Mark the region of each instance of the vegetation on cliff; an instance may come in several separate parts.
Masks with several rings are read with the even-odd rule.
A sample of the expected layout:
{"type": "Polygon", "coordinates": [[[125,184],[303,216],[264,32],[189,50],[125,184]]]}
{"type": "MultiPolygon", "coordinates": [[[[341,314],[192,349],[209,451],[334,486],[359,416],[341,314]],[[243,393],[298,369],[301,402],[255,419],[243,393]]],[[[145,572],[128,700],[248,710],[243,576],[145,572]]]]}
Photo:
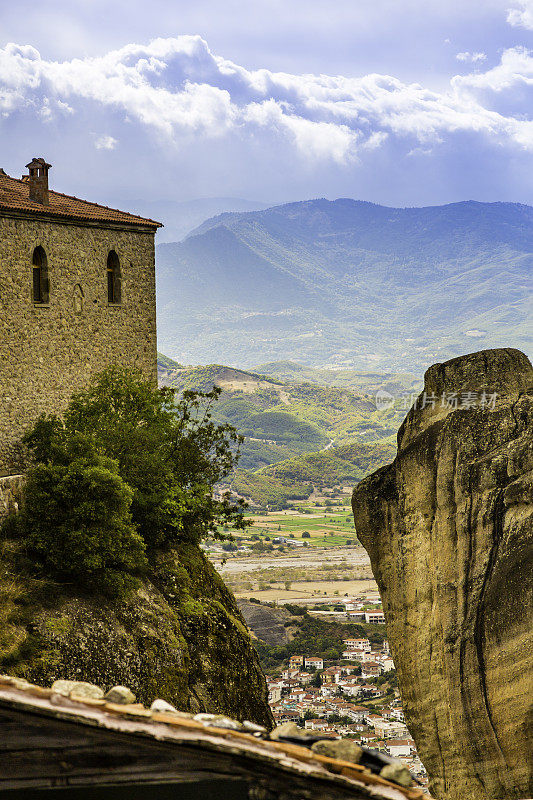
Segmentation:
{"type": "Polygon", "coordinates": [[[219,390],[202,393],[187,392],[176,405],[171,390],[160,391],[128,370],[113,368],[102,373],[89,388],[73,397],[63,417],[41,417],[24,439],[31,456],[20,512],[3,524],[0,569],[0,669],[45,685],[60,677],[85,680],[107,687],[117,684],[128,685],[145,704],[160,696],[183,710],[219,711],[269,725],[271,720],[265,682],[246,627],[233,597],[198,546],[204,535],[224,537],[218,526],[244,528],[243,503],[213,497],[213,486],[231,470],[236,462],[239,437],[231,426],[214,423],[211,410],[219,390]]]}
{"type": "Polygon", "coordinates": [[[46,687],[59,678],[90,681],[107,690],[116,684],[128,686],[142,703],[149,706],[155,698],[162,698],[184,711],[225,713],[241,720],[248,719],[270,727],[271,721],[266,684],[249,634],[233,596],[197,545],[184,542],[159,553],[143,576],[139,578],[137,588],[122,596],[114,597],[83,589],[74,581],[62,583],[20,567],[20,542],[8,540],[2,543],[0,563],[0,670],[46,687]]]}
{"type": "Polygon", "coordinates": [[[206,535],[222,537],[217,526],[245,528],[243,502],[213,497],[213,487],[232,471],[237,461],[240,438],[232,426],[212,421],[212,405],[220,390],[184,393],[176,405],[172,389],[158,390],[130,370],[113,367],[100,374],[89,388],[73,396],[62,418],[42,415],[23,439],[31,454],[32,462],[27,474],[22,510],[5,526],[11,538],[19,536],[29,557],[46,573],[59,580],[70,578],[89,586],[118,590],[131,584],[131,576],[147,568],[155,551],[187,541],[197,543],[206,535]]]}

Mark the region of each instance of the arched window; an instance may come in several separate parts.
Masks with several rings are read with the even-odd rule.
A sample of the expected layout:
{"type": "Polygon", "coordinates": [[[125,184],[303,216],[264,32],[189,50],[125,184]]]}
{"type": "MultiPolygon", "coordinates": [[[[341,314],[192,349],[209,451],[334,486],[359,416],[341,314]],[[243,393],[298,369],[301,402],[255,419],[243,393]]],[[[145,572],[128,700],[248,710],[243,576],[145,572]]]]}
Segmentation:
{"type": "Polygon", "coordinates": [[[44,250],[40,245],[33,250],[33,299],[34,303],[44,304],[49,302],[49,286],[47,258],[44,250]]]}
{"type": "Polygon", "coordinates": [[[107,261],[107,276],[108,298],[108,303],[113,304],[120,304],[121,300],[121,283],[120,262],[115,250],[110,250],[107,261]]]}

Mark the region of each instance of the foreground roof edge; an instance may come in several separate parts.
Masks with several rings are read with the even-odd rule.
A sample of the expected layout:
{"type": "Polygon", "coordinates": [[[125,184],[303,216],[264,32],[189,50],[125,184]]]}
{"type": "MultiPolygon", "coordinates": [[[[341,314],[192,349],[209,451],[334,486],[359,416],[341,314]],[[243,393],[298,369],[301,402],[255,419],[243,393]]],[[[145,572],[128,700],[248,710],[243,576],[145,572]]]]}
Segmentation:
{"type": "MultiPolygon", "coordinates": [[[[233,758],[241,774],[252,778],[268,774],[288,787],[294,779],[295,785],[304,778],[308,787],[316,783],[316,787],[322,789],[321,796],[328,798],[330,791],[324,791],[329,786],[332,798],[350,800],[369,798],[376,800],[432,800],[419,787],[404,788],[373,773],[360,765],[319,755],[304,747],[293,744],[262,738],[237,730],[212,726],[209,722],[199,722],[189,714],[178,712],[151,711],[140,705],[120,705],[102,700],[73,695],[65,696],[49,689],[30,684],[23,679],[0,675],[0,706],[5,714],[11,709],[14,725],[8,725],[6,731],[14,731],[17,742],[17,721],[24,726],[24,720],[48,719],[50,725],[69,723],[72,736],[83,735],[83,727],[101,730],[103,746],[114,735],[131,737],[132,748],[143,747],[142,742],[167,748],[168,770],[165,777],[174,780],[168,747],[183,749],[190,753],[191,747],[203,754],[199,758],[209,761],[211,769],[217,769],[217,752],[220,759],[233,758]]],[[[7,758],[11,758],[10,742],[6,739],[0,746],[0,762],[4,751],[7,758]]],[[[3,777],[0,768],[0,789],[13,782],[11,771],[3,777]]],[[[37,744],[42,747],[42,724],[37,744]]],[[[25,742],[25,749],[32,747],[29,737],[25,742]]],[[[131,780],[134,784],[136,779],[132,772],[131,780]]]]}

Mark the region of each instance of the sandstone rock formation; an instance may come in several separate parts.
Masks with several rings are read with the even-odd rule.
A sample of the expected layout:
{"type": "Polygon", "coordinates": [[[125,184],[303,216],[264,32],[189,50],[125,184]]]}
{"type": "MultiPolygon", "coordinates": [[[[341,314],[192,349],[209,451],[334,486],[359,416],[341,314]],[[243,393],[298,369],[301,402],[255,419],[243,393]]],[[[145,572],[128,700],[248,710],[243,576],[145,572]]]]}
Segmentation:
{"type": "Polygon", "coordinates": [[[115,600],[80,592],[72,585],[66,586],[31,576],[31,569],[21,569],[20,543],[8,540],[0,544],[0,670],[47,687],[57,678],[91,682],[107,690],[120,684],[132,690],[140,702],[149,706],[155,698],[163,698],[184,712],[219,712],[272,727],[266,683],[251,638],[234,598],[197,545],[185,543],[161,555],[151,574],[146,576],[139,589],[125,600],[115,600]]]}
{"type": "Polygon", "coordinates": [[[482,351],[433,366],[426,372],[424,392],[407,416],[398,434],[398,453],[394,462],[362,481],[353,492],[353,508],[357,534],[368,551],[383,600],[389,635],[408,722],[420,755],[430,775],[433,795],[448,800],[491,800],[533,796],[533,695],[532,572],[533,540],[533,369],[525,355],[514,349],[482,351]]]}

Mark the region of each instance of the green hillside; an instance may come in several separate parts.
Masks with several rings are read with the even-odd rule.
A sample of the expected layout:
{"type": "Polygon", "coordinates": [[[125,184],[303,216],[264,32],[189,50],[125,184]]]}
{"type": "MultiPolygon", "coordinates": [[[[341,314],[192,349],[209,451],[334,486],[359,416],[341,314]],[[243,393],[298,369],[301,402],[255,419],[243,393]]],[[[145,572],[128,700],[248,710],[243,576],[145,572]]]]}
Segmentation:
{"type": "Polygon", "coordinates": [[[345,483],[353,483],[394,457],[395,449],[394,439],[396,431],[405,415],[405,409],[377,410],[370,391],[388,384],[393,389],[393,383],[408,394],[416,384],[411,376],[369,374],[367,385],[364,374],[352,373],[351,379],[357,388],[348,387],[348,374],[342,375],[343,387],[333,385],[336,373],[319,377],[323,384],[291,381],[221,365],[186,367],[177,365],[173,370],[168,359],[160,358],[160,379],[180,392],[187,389],[208,390],[215,385],[221,388],[221,395],[214,408],[214,420],[232,424],[244,437],[239,466],[231,482],[231,489],[260,505],[278,509],[291,501],[307,499],[315,488],[330,488],[345,483]],[[331,385],[323,385],[328,377],[331,385]]]}
{"type": "Polygon", "coordinates": [[[366,475],[394,459],[397,447],[391,442],[382,441],[369,444],[356,443],[316,453],[310,453],[273,464],[253,472],[237,470],[230,486],[236,492],[249,498],[259,505],[267,505],[272,509],[284,507],[290,500],[308,499],[314,489],[329,489],[336,486],[354,485],[366,475]]]}
{"type": "Polygon", "coordinates": [[[393,460],[396,453],[396,446],[390,442],[383,441],[370,444],[354,443],[350,445],[346,445],[323,452],[306,454],[300,457],[294,458],[274,464],[261,470],[260,475],[268,475],[278,479],[285,484],[310,482],[319,487],[328,487],[345,482],[354,483],[362,479],[365,475],[370,473],[393,460]]]}
{"type": "Polygon", "coordinates": [[[291,481],[286,482],[280,479],[262,472],[254,472],[246,470],[236,470],[234,477],[228,487],[233,491],[249,499],[253,504],[275,510],[286,507],[289,501],[308,499],[313,491],[313,485],[302,483],[297,484],[291,481]]]}

